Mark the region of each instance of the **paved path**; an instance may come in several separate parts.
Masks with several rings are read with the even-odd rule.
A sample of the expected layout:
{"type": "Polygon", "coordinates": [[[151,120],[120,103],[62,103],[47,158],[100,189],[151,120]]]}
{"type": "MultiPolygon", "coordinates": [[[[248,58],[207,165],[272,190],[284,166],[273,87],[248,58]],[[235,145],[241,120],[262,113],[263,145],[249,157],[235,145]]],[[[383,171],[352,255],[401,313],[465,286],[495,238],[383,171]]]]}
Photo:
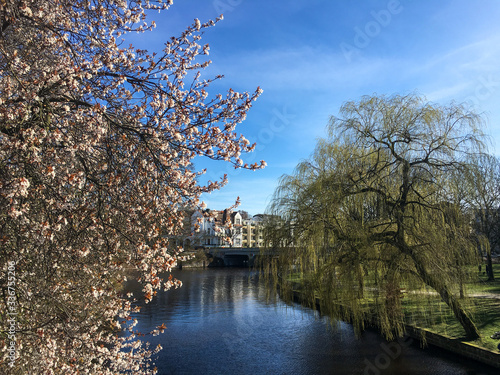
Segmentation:
{"type": "MultiPolygon", "coordinates": [[[[487,293],[478,292],[474,293],[468,293],[467,296],[470,297],[481,298],[496,299],[500,300],[500,294],[496,293],[487,293]]],[[[424,291],[418,290],[420,291],[410,291],[407,293],[414,294],[424,294],[437,295],[438,293],[434,291],[424,291]]]]}
{"type": "Polygon", "coordinates": [[[499,299],[500,301],[500,294],[492,293],[471,293],[467,295],[471,297],[485,298],[494,299],[499,299]]]}

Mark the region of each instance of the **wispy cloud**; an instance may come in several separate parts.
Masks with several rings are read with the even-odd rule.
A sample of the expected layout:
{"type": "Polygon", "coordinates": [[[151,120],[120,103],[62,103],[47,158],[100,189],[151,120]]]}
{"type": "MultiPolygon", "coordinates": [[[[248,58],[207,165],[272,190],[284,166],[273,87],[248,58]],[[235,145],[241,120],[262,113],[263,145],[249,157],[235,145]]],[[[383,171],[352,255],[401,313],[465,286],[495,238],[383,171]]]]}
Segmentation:
{"type": "Polygon", "coordinates": [[[435,101],[452,100],[460,100],[477,94],[483,84],[488,85],[487,80],[494,80],[496,76],[500,79],[500,67],[498,63],[500,59],[500,36],[494,35],[489,38],[471,43],[454,49],[443,49],[442,53],[426,58],[418,58],[407,66],[407,72],[425,93],[428,99],[435,101]]]}
{"type": "Polygon", "coordinates": [[[346,64],[345,59],[339,52],[306,46],[300,46],[292,49],[288,47],[247,52],[243,54],[232,55],[230,60],[224,60],[213,66],[215,70],[224,71],[227,77],[238,77],[238,83],[247,82],[251,84],[257,82],[266,89],[294,91],[294,92],[332,90],[338,85],[348,83],[356,85],[373,80],[381,70],[385,70],[388,62],[383,59],[372,59],[368,65],[363,61],[346,64]]]}
{"type": "MultiPolygon", "coordinates": [[[[494,1],[487,1],[481,6],[462,0],[435,3],[403,1],[404,10],[392,17],[392,21],[354,58],[348,60],[339,46],[343,41],[352,44],[356,26],[362,28],[374,20],[372,11],[385,9],[387,2],[355,4],[348,3],[295,0],[284,5],[262,0],[233,2],[225,20],[207,32],[203,41],[211,44],[210,58],[215,62],[203,76],[207,78],[223,73],[227,78],[214,84],[215,90],[223,92],[230,87],[239,91],[251,91],[260,85],[265,92],[255,104],[244,124],[237,129],[259,145],[255,153],[245,157],[250,161],[267,160],[269,167],[250,175],[236,171],[224,164],[211,165],[210,173],[214,178],[229,173],[230,183],[221,191],[203,197],[212,209],[230,206],[239,195],[243,200],[242,208],[254,213],[262,211],[274,189],[278,178],[284,173],[292,173],[297,162],[308,157],[314,148],[317,138],[323,136],[330,115],[336,115],[341,104],[348,100],[357,100],[363,95],[417,92],[436,102],[470,101],[489,114],[492,125],[500,119],[500,109],[497,104],[500,93],[500,38],[498,19],[500,8],[494,1]],[[276,112],[287,114],[286,121],[277,122],[276,112]]],[[[184,9],[195,12],[191,4],[200,3],[198,11],[212,14],[215,10],[201,0],[190,0],[184,9]]],[[[491,126],[493,137],[500,137],[495,125],[491,126]]]]}

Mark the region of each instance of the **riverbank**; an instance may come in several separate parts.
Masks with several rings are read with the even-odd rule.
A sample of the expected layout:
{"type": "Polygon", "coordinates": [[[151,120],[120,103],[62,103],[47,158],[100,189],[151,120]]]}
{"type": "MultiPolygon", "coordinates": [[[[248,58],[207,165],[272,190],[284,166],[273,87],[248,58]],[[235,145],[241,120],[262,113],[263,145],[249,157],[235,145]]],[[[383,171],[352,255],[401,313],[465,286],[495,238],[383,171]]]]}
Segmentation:
{"type": "MultiPolygon", "coordinates": [[[[471,359],[496,368],[500,369],[500,353],[484,348],[478,346],[465,341],[442,334],[439,334],[425,328],[411,325],[405,325],[405,334],[420,342],[421,347],[432,345],[448,351],[455,354],[471,359]]],[[[304,295],[299,291],[293,289],[293,301],[302,305],[313,308],[321,312],[321,301],[317,297],[313,307],[309,301],[304,299],[304,295]]],[[[378,329],[379,325],[375,318],[365,317],[365,325],[378,329]]],[[[347,313],[342,315],[349,316],[348,308],[344,306],[341,308],[347,313]]]]}
{"type": "Polygon", "coordinates": [[[182,254],[185,258],[185,260],[177,260],[177,269],[190,268],[204,268],[209,265],[211,260],[207,257],[206,253],[202,250],[198,250],[194,251],[186,251],[182,254]]]}
{"type": "Polygon", "coordinates": [[[186,375],[283,374],[318,374],[325,375],[352,374],[459,375],[475,374],[498,375],[498,369],[467,359],[458,361],[445,350],[420,350],[417,341],[409,338],[399,341],[399,346],[387,342],[373,329],[367,329],[361,337],[356,337],[352,325],[341,322],[334,328],[329,327],[329,318],[311,309],[305,309],[296,304],[290,305],[274,295],[264,284],[258,272],[243,268],[231,267],[201,269],[188,268],[173,271],[173,276],[183,282],[182,288],[159,292],[149,304],[139,300],[140,310],[133,315],[137,322],[135,330],[144,333],[152,331],[163,323],[168,327],[165,333],[157,336],[147,336],[142,339],[149,342],[151,349],[161,344],[165,349],[160,351],[154,361],[160,375],[182,374],[186,375]]]}
{"type": "Polygon", "coordinates": [[[424,345],[433,345],[470,359],[489,365],[496,368],[500,369],[500,353],[489,350],[458,339],[435,333],[427,329],[406,325],[406,333],[412,337],[419,340],[424,345]]]}
{"type": "MultiPolygon", "coordinates": [[[[428,328],[415,325],[407,324],[405,327],[405,333],[414,339],[419,341],[422,347],[432,345],[467,358],[471,359],[496,368],[500,369],[500,352],[486,348],[480,346],[440,332],[436,332],[428,328]]],[[[181,267],[192,268],[204,268],[208,266],[209,260],[204,256],[197,256],[191,262],[181,263],[181,267]]],[[[321,312],[321,302],[317,299],[314,307],[304,299],[300,291],[293,290],[293,301],[308,307],[312,307],[321,312]]],[[[500,299],[500,294],[494,294],[474,293],[472,296],[476,298],[487,298],[500,299]]],[[[365,326],[371,326],[378,329],[379,324],[373,319],[365,318],[365,326]]],[[[344,316],[348,316],[349,312],[345,312],[344,316]]]]}

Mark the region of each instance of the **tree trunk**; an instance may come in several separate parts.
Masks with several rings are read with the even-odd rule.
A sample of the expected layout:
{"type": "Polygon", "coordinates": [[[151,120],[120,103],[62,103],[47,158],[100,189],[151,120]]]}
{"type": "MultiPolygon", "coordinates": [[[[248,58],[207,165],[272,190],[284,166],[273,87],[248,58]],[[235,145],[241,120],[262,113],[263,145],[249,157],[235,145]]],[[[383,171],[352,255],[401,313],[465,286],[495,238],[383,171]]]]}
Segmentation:
{"type": "Polygon", "coordinates": [[[399,209],[395,214],[397,226],[398,225],[395,245],[402,252],[410,256],[415,264],[417,272],[424,282],[426,284],[435,290],[440,295],[442,300],[450,307],[453,312],[455,317],[465,331],[467,338],[471,340],[479,339],[480,335],[478,330],[467,311],[462,306],[459,299],[451,293],[445,281],[437,275],[429,272],[424,263],[420,261],[418,256],[407,243],[405,237],[405,230],[404,221],[407,198],[409,187],[409,163],[404,163],[403,174],[402,196],[399,209]]]}
{"type": "Polygon", "coordinates": [[[438,292],[443,300],[452,310],[456,318],[465,330],[467,338],[471,340],[479,339],[480,335],[476,327],[469,314],[462,306],[458,298],[449,292],[448,288],[444,287],[438,292]]]}
{"type": "Polygon", "coordinates": [[[487,251],[487,261],[486,272],[488,277],[487,281],[494,281],[495,279],[493,270],[491,253],[491,249],[487,249],[490,251],[487,251]]]}
{"type": "Polygon", "coordinates": [[[462,306],[459,299],[450,292],[445,282],[438,277],[428,272],[424,266],[418,261],[412,253],[412,258],[414,261],[418,273],[424,282],[438,292],[443,302],[447,304],[453,312],[456,319],[461,325],[466,333],[467,338],[471,340],[479,339],[480,335],[478,329],[472,320],[468,312],[462,306]]]}

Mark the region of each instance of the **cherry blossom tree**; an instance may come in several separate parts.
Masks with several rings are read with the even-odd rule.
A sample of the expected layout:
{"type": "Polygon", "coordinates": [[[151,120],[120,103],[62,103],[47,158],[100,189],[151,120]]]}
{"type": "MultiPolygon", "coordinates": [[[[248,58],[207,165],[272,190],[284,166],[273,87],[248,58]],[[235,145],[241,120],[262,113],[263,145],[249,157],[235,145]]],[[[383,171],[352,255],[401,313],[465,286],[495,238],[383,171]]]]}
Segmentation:
{"type": "MultiPolygon", "coordinates": [[[[171,4],[171,0],[0,0],[0,217],[0,250],[2,297],[0,301],[0,344],[2,348],[0,373],[61,374],[107,374],[126,373],[143,374],[156,372],[150,356],[159,348],[150,348],[138,339],[143,333],[134,332],[133,304],[121,294],[120,286],[127,276],[134,274],[142,284],[146,300],[152,299],[157,290],[180,286],[181,282],[172,278],[162,279],[159,274],[174,267],[182,249],[173,247],[167,239],[180,231],[183,220],[183,208],[201,206],[200,194],[221,188],[227,181],[226,177],[200,185],[197,178],[206,171],[196,171],[191,167],[193,159],[200,156],[232,163],[237,168],[260,169],[265,163],[246,165],[241,156],[256,147],[235,130],[261,91],[259,87],[254,93],[238,93],[231,89],[224,95],[211,93],[210,84],[221,77],[202,79],[200,72],[209,65],[209,46],[199,44],[204,30],[216,24],[220,19],[203,23],[197,20],[180,35],[167,41],[162,51],[155,53],[125,45],[123,38],[130,32],[148,32],[156,26],[146,18],[148,12],[166,10],[171,4]]],[[[164,330],[163,324],[153,334],[164,330]]]]}

